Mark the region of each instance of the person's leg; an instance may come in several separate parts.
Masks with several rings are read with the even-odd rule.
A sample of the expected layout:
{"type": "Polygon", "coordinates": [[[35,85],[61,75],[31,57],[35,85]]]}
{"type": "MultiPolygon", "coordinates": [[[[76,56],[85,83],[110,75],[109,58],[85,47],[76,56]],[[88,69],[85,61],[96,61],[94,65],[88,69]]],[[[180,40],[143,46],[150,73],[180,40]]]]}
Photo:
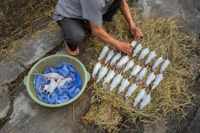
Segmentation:
{"type": "Polygon", "coordinates": [[[68,18],[63,18],[63,19],[58,22],[58,23],[62,30],[64,34],[64,38],[66,45],[66,49],[68,53],[71,52],[73,56],[74,55],[75,55],[79,53],[79,50],[77,46],[81,44],[83,42],[85,35],[85,30],[84,32],[85,28],[84,30],[85,22],[83,20],[68,18]]]}
{"type": "Polygon", "coordinates": [[[114,14],[116,14],[117,11],[121,5],[122,1],[123,0],[114,0],[110,7],[109,7],[107,11],[103,16],[103,21],[106,21],[111,22],[114,14]]]}

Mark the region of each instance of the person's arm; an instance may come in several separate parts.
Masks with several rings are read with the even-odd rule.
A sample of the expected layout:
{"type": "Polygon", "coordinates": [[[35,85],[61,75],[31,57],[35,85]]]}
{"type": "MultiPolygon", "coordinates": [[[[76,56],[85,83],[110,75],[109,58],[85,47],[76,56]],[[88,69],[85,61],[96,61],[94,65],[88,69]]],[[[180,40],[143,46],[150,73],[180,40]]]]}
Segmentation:
{"type": "Polygon", "coordinates": [[[120,10],[122,14],[128,23],[131,31],[131,34],[135,37],[134,40],[137,41],[140,37],[144,36],[143,35],[140,29],[136,27],[132,19],[131,13],[130,12],[129,7],[126,1],[124,0],[122,0],[122,3],[120,7],[120,10]]]}
{"type": "Polygon", "coordinates": [[[132,45],[128,43],[122,42],[119,41],[113,38],[107,33],[105,31],[102,27],[103,26],[99,26],[92,24],[94,23],[89,22],[89,23],[91,30],[92,34],[99,38],[99,39],[112,45],[119,49],[121,51],[127,54],[130,54],[132,51],[132,45]]]}

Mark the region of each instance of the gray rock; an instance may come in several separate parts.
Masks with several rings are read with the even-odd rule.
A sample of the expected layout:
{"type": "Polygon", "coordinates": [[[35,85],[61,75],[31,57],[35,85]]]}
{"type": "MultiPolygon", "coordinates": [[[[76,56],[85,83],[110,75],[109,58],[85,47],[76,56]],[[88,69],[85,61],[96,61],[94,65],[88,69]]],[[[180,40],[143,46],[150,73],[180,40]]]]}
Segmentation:
{"type": "Polygon", "coordinates": [[[16,50],[17,53],[20,53],[20,56],[19,56],[14,59],[21,63],[24,63],[22,64],[26,67],[28,67],[38,60],[43,56],[45,55],[45,52],[44,51],[35,40],[31,38],[27,38],[24,42],[20,44],[18,48],[16,50]]]}
{"type": "Polygon", "coordinates": [[[42,36],[37,40],[33,38],[28,38],[23,42],[19,45],[19,47],[15,50],[17,54],[18,52],[19,54],[20,55],[14,58],[14,59],[21,63],[26,67],[28,67],[37,61],[42,57],[48,52],[55,48],[55,47],[63,41],[62,36],[61,30],[57,32],[52,32],[51,35],[47,33],[42,34],[42,36]]]}
{"type": "Polygon", "coordinates": [[[0,68],[0,76],[1,74],[0,79],[0,85],[1,85],[12,82],[13,81],[23,72],[24,72],[25,69],[21,67],[20,68],[20,64],[15,62],[11,60],[11,61],[3,63],[0,68]]]}
{"type": "Polygon", "coordinates": [[[9,127],[5,129],[3,127],[3,131],[1,129],[0,132],[11,132],[12,130],[15,130],[16,133],[18,129],[16,128],[14,129],[14,126],[15,128],[18,124],[20,125],[29,121],[32,117],[36,116],[37,112],[37,110],[34,110],[31,106],[31,100],[28,96],[25,86],[23,84],[19,87],[20,93],[19,91],[19,95],[14,98],[13,107],[13,111],[10,117],[10,120],[6,123],[5,127],[9,127]],[[23,88],[23,92],[21,91],[23,88]]]}
{"type": "Polygon", "coordinates": [[[198,64],[200,63],[198,57],[193,56],[192,58],[191,56],[191,61],[195,64],[192,64],[193,72],[195,75],[195,80],[199,80],[198,79],[200,75],[200,70],[199,72],[200,68],[198,64]]]}
{"type": "Polygon", "coordinates": [[[151,133],[166,133],[167,131],[167,130],[163,125],[162,123],[161,125],[161,123],[157,121],[158,122],[156,122],[150,126],[147,126],[145,129],[147,130],[144,132],[151,133]]]}
{"type": "Polygon", "coordinates": [[[200,78],[198,78],[198,82],[200,83],[200,78]]]}
{"type": "Polygon", "coordinates": [[[7,94],[10,92],[8,86],[6,85],[2,86],[0,86],[0,102],[1,100],[0,109],[0,119],[1,119],[7,116],[7,114],[10,108],[10,101],[11,103],[10,98],[7,94]]]}
{"type": "MultiPolygon", "coordinates": [[[[97,127],[90,126],[86,126],[81,123],[81,116],[89,110],[91,97],[91,90],[87,91],[86,91],[76,100],[72,103],[68,105],[58,108],[48,108],[41,106],[34,102],[33,101],[28,94],[26,87],[23,83],[14,94],[13,108],[13,112],[10,117],[10,120],[1,128],[0,132],[5,133],[13,131],[16,133],[21,133],[34,132],[38,133],[40,132],[51,133],[55,132],[64,133],[96,133],[100,132],[97,127]]],[[[85,65],[89,63],[87,57],[84,53],[86,45],[83,44],[79,47],[80,51],[80,55],[79,55],[74,58],[77,58],[85,64],[85,65]]],[[[60,53],[65,54],[67,54],[66,53],[65,49],[61,49],[60,53]]],[[[89,87],[90,83],[88,83],[89,87]]]]}
{"type": "Polygon", "coordinates": [[[76,100],[71,104],[58,108],[47,108],[39,105],[34,102],[33,101],[28,94],[25,85],[22,84],[14,95],[15,95],[14,101],[13,104],[13,112],[10,117],[10,120],[1,128],[0,132],[5,133],[14,131],[16,133],[23,133],[34,132],[38,133],[42,132],[47,133],[57,133],[55,132],[64,133],[97,133],[99,132],[97,128],[97,127],[90,126],[86,126],[81,124],[81,117],[88,109],[90,105],[91,93],[91,91],[86,91],[76,100]]]}
{"type": "Polygon", "coordinates": [[[200,1],[198,0],[193,0],[195,6],[199,11],[200,9],[200,1]]]}
{"type": "MultiPolygon", "coordinates": [[[[200,90],[199,92],[200,88],[200,82],[199,84],[197,80],[197,84],[196,84],[190,88],[193,88],[189,90],[192,92],[193,92],[195,100],[192,102],[198,107],[200,107],[200,90]]],[[[200,81],[200,80],[199,79],[199,81],[200,81]]]]}
{"type": "Polygon", "coordinates": [[[175,20],[176,19],[182,22],[182,23],[189,29],[184,28],[180,30],[183,32],[189,34],[190,32],[188,29],[194,32],[196,33],[200,33],[200,24],[199,26],[200,18],[200,10],[194,7],[197,5],[199,6],[199,2],[196,2],[195,6],[192,0],[166,0],[139,0],[136,4],[134,1],[133,5],[137,8],[138,8],[140,12],[142,17],[145,18],[149,15],[153,14],[154,16],[163,17],[171,16],[175,16],[175,20]]]}
{"type": "Polygon", "coordinates": [[[45,52],[48,52],[55,48],[55,47],[63,41],[62,33],[61,30],[57,32],[52,32],[50,36],[49,32],[46,32],[48,33],[42,35],[40,38],[40,39],[37,40],[38,44],[42,47],[45,52]]]}
{"type": "Polygon", "coordinates": [[[64,48],[62,50],[56,53],[57,54],[68,54],[64,48]]]}
{"type": "Polygon", "coordinates": [[[186,133],[199,133],[200,129],[200,108],[199,108],[196,113],[193,120],[187,130],[186,133]]]}

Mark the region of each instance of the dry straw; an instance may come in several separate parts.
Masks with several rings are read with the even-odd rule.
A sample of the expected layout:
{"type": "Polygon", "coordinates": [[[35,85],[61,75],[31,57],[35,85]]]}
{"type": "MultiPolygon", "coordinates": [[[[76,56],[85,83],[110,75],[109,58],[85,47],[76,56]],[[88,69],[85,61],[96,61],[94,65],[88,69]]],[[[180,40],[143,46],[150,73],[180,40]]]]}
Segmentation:
{"type": "MultiPolygon", "coordinates": [[[[57,2],[57,0],[6,0],[1,0],[1,4],[2,8],[0,8],[0,12],[2,10],[4,13],[4,17],[0,19],[0,56],[1,58],[4,54],[8,54],[12,56],[11,59],[14,55],[15,56],[21,55],[19,54],[13,55],[13,51],[15,51],[18,47],[23,42],[25,38],[29,36],[34,32],[35,32],[40,29],[47,24],[53,20],[52,15],[54,11],[55,5],[57,2]]],[[[2,61],[0,61],[0,66],[2,63],[2,61]]]]}
{"type": "MultiPolygon", "coordinates": [[[[177,22],[173,17],[163,18],[159,18],[149,17],[148,19],[142,20],[135,9],[131,9],[132,18],[136,25],[138,27],[142,30],[143,34],[149,38],[149,48],[151,52],[157,47],[162,46],[163,50],[163,58],[166,59],[167,57],[167,48],[169,45],[169,58],[171,62],[170,66],[166,70],[164,74],[164,79],[157,88],[156,90],[153,90],[151,94],[152,98],[150,104],[141,111],[139,111],[138,106],[134,109],[132,105],[133,101],[140,89],[142,89],[143,83],[138,88],[127,101],[124,100],[124,96],[128,88],[128,86],[124,92],[117,96],[116,97],[117,88],[119,88],[119,84],[111,94],[109,91],[109,87],[110,83],[103,87],[101,83],[96,84],[95,82],[88,88],[93,90],[93,96],[91,100],[92,105],[90,109],[84,117],[83,115],[83,122],[86,124],[90,124],[97,125],[101,129],[106,129],[109,131],[118,131],[117,126],[122,120],[122,116],[124,116],[128,122],[138,125],[142,122],[147,125],[151,125],[157,121],[161,121],[165,124],[171,120],[177,115],[185,116],[187,112],[184,112],[183,108],[190,104],[192,104],[191,99],[193,95],[188,89],[188,81],[193,81],[194,77],[192,66],[195,63],[190,60],[191,56],[196,56],[195,54],[198,50],[196,42],[195,37],[191,37],[179,32],[180,25],[177,22]],[[115,114],[114,118],[112,114],[115,114]]],[[[118,40],[123,40],[127,42],[131,42],[134,39],[130,33],[129,28],[125,20],[122,15],[119,13],[114,16],[114,22],[110,23],[104,23],[107,29],[109,34],[113,37],[118,40]]],[[[92,46],[95,51],[94,53],[100,53],[100,52],[104,45],[104,43],[97,38],[92,36],[91,41],[88,45],[88,50],[86,50],[89,54],[92,46]]],[[[92,73],[93,67],[97,62],[98,54],[91,55],[91,52],[87,57],[92,61],[88,66],[90,73],[92,73]]],[[[158,56],[150,63],[147,75],[143,78],[143,82],[145,80],[148,74],[152,72],[151,67],[157,58],[161,56],[161,50],[157,50],[156,53],[158,56]]],[[[143,49],[146,48],[147,38],[143,44],[143,49]]],[[[160,68],[159,66],[156,70],[155,74],[158,74],[160,68]]],[[[137,59],[140,53],[139,53],[135,60],[135,64],[138,64],[137,59]]],[[[140,61],[140,65],[144,65],[144,60],[140,61]]],[[[125,79],[130,71],[130,70],[124,76],[125,79]]],[[[134,77],[131,81],[132,84],[134,82],[135,78],[134,77]]],[[[100,61],[103,65],[104,60],[100,61]]],[[[141,38],[138,43],[142,42],[141,38]]],[[[118,74],[121,70],[117,71],[118,74]]],[[[110,46],[110,50],[113,48],[110,46]]],[[[149,87],[147,91],[149,91],[149,87]]]]}

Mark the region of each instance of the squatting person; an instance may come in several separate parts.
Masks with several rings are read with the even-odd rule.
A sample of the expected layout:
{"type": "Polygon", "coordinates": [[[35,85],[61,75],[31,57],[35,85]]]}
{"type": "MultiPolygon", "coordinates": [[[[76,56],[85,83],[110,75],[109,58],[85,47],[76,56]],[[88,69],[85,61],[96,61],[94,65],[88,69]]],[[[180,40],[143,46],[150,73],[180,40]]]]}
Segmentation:
{"type": "Polygon", "coordinates": [[[129,54],[132,52],[132,48],[131,44],[124,42],[119,41],[111,37],[106,31],[105,27],[102,26],[102,22],[105,21],[111,22],[113,16],[117,11],[119,9],[129,25],[131,34],[134,36],[134,40],[137,41],[140,37],[144,36],[143,35],[140,29],[136,27],[132,19],[128,5],[125,0],[58,0],[53,16],[56,21],[61,28],[64,34],[64,39],[66,50],[70,55],[77,55],[79,54],[79,50],[78,46],[81,44],[84,39],[85,35],[85,28],[89,29],[93,35],[97,37],[101,40],[114,46],[124,53],[129,54]]]}

